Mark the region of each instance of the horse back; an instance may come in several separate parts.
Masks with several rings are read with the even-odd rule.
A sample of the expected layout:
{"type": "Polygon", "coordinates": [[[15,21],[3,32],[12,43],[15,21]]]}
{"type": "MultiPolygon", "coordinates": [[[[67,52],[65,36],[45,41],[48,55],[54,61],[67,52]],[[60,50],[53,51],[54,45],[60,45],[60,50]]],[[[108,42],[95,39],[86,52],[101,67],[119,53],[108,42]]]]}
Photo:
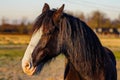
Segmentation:
{"type": "MultiPolygon", "coordinates": [[[[116,60],[114,55],[112,51],[109,49],[105,47],[104,48],[104,49],[106,53],[110,58],[111,62],[112,60],[112,65],[113,65],[111,70],[114,70],[110,73],[112,74],[108,76],[111,76],[111,79],[108,80],[117,80],[117,75],[116,64],[116,60]]],[[[108,66],[107,65],[107,67],[108,67],[108,66]]]]}
{"type": "Polygon", "coordinates": [[[107,53],[114,64],[116,67],[116,60],[114,55],[112,51],[109,49],[105,47],[104,48],[105,52],[107,53]]]}

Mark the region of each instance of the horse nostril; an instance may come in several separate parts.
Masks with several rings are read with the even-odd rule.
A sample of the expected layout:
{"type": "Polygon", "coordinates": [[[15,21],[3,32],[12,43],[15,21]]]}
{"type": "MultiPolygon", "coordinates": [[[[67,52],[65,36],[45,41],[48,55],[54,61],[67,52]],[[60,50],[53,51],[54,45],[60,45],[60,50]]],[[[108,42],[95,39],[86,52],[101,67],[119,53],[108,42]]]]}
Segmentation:
{"type": "Polygon", "coordinates": [[[30,63],[26,63],[25,65],[25,69],[29,70],[32,66],[32,64],[30,63]]]}
{"type": "Polygon", "coordinates": [[[25,66],[26,69],[29,69],[29,65],[30,66],[28,62],[25,66]]]}

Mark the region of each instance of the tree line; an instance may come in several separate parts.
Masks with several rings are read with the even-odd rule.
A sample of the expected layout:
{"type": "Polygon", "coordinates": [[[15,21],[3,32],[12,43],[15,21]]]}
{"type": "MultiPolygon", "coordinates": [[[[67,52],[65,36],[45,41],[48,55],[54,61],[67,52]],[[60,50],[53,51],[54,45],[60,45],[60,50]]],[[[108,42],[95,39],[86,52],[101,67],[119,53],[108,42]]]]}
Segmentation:
{"type": "Polygon", "coordinates": [[[91,16],[85,17],[86,16],[82,13],[77,15],[80,19],[86,22],[90,27],[94,29],[95,28],[100,28],[98,27],[105,28],[120,28],[120,14],[117,19],[112,20],[108,17],[105,16],[107,15],[103,12],[97,11],[95,11],[91,13],[91,16]]]}
{"type": "MultiPolygon", "coordinates": [[[[69,13],[76,16],[81,20],[85,21],[92,29],[99,28],[113,28],[118,29],[119,28],[120,30],[120,14],[117,19],[111,20],[110,18],[106,17],[106,14],[100,11],[94,11],[90,14],[92,15],[90,16],[85,17],[84,13],[77,14],[79,13],[75,14],[74,14],[70,12],[69,13]]],[[[13,24],[7,23],[7,21],[3,18],[1,21],[0,29],[0,33],[11,33],[16,34],[14,33],[19,34],[27,34],[31,33],[32,25],[34,23],[31,22],[27,22],[26,24],[27,19],[25,18],[20,22],[22,23],[17,24],[15,20],[13,24]]]]}
{"type": "Polygon", "coordinates": [[[1,21],[0,29],[0,33],[3,34],[27,34],[31,33],[32,25],[32,23],[31,22],[27,22],[27,19],[21,19],[23,20],[19,23],[16,23],[19,21],[16,20],[11,23],[7,22],[7,20],[3,18],[1,21]]]}

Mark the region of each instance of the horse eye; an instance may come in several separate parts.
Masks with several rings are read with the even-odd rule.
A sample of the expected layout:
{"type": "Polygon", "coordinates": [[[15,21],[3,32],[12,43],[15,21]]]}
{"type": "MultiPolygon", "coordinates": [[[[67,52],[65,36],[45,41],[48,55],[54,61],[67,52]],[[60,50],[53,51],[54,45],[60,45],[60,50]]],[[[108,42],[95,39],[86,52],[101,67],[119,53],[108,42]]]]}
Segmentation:
{"type": "Polygon", "coordinates": [[[57,31],[59,31],[59,30],[56,26],[55,28],[43,34],[45,35],[43,36],[47,36],[53,34],[57,31]]]}
{"type": "Polygon", "coordinates": [[[47,34],[49,35],[53,33],[53,31],[51,31],[47,34]]]}
{"type": "Polygon", "coordinates": [[[53,34],[55,30],[52,30],[48,32],[47,35],[49,35],[53,34]]]}
{"type": "Polygon", "coordinates": [[[49,33],[44,33],[43,36],[48,36],[52,34],[52,32],[47,32],[49,33]]]}
{"type": "Polygon", "coordinates": [[[43,36],[47,36],[51,34],[48,33],[44,33],[46,34],[43,34],[43,36]]]}

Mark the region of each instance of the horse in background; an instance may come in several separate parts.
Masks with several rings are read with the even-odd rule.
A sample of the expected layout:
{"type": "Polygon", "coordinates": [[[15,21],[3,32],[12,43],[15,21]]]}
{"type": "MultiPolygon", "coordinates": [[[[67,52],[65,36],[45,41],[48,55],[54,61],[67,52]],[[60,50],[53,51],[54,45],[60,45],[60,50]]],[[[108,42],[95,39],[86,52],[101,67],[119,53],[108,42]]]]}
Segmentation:
{"type": "Polygon", "coordinates": [[[54,58],[60,54],[60,53],[64,54],[67,60],[66,65],[66,67],[64,75],[64,80],[117,80],[116,61],[114,56],[112,52],[108,49],[104,47],[103,47],[95,33],[88,27],[88,25],[79,19],[73,16],[63,12],[64,8],[64,5],[58,9],[57,10],[55,9],[50,10],[50,9],[49,5],[45,3],[44,8],[43,6],[42,14],[37,18],[35,23],[33,27],[33,34],[30,42],[27,48],[23,58],[22,61],[22,67],[24,72],[29,75],[32,75],[42,70],[43,66],[53,58],[54,58]]]}

